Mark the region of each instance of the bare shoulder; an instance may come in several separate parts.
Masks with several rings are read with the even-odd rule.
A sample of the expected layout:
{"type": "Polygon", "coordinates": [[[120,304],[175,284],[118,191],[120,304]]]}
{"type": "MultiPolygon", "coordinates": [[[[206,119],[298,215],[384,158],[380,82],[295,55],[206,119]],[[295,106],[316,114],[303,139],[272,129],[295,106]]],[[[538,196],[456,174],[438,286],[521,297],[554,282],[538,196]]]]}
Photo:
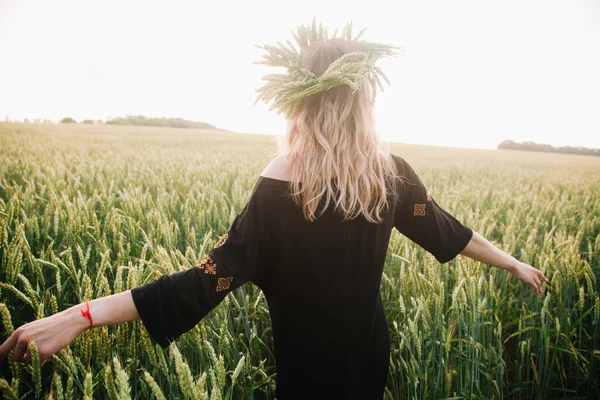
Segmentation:
{"type": "Polygon", "coordinates": [[[260,176],[281,180],[290,180],[291,176],[291,167],[288,161],[281,154],[272,159],[262,172],[260,176]]]}

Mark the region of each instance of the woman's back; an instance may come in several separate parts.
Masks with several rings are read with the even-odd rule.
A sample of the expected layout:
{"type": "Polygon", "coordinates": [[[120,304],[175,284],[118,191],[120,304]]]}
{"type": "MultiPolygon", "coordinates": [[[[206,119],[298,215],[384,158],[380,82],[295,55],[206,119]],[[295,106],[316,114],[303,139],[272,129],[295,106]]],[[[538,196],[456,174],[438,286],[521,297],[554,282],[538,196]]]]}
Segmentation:
{"type": "Polygon", "coordinates": [[[392,212],[386,211],[383,224],[373,224],[360,217],[345,221],[329,207],[316,221],[310,222],[304,219],[301,209],[285,196],[288,182],[260,176],[256,190],[265,213],[271,213],[265,219],[268,227],[261,267],[253,280],[264,292],[268,302],[273,328],[278,375],[277,394],[284,399],[293,396],[308,398],[327,394],[344,398],[360,394],[359,398],[381,398],[389,359],[389,342],[386,323],[379,300],[379,287],[393,220],[392,212]]]}

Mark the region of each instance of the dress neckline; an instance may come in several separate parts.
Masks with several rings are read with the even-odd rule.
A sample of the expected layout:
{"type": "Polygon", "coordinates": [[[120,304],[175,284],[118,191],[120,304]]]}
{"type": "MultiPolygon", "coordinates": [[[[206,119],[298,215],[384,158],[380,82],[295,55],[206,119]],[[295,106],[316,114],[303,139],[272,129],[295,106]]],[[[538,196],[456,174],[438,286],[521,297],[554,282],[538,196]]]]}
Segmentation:
{"type": "MultiPolygon", "coordinates": [[[[261,181],[267,183],[272,183],[278,185],[287,185],[291,183],[291,181],[282,180],[265,176],[261,175],[259,175],[258,181],[260,182],[261,181]]],[[[335,180],[336,179],[332,179],[333,184],[336,185],[335,180]]],[[[299,183],[299,186],[302,186],[302,183],[299,183]]]]}
{"type": "Polygon", "coordinates": [[[259,179],[266,182],[271,182],[279,184],[289,184],[290,182],[291,181],[282,180],[265,176],[261,175],[259,175],[259,179]]]}

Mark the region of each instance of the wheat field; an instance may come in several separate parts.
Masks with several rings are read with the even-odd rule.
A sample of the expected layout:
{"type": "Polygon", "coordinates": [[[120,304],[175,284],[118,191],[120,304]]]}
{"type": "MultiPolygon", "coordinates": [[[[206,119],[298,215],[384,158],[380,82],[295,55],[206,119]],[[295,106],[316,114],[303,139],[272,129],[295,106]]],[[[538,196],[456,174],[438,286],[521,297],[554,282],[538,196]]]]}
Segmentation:
{"type": "MultiPolygon", "coordinates": [[[[387,399],[573,399],[600,398],[600,157],[508,151],[443,148],[391,143],[391,151],[409,161],[440,206],[498,246],[539,269],[550,279],[541,296],[506,272],[461,256],[446,264],[439,264],[432,256],[395,231],[391,235],[381,290],[392,339],[387,399]]],[[[0,341],[4,341],[16,327],[90,299],[120,292],[197,264],[242,209],[259,174],[278,151],[273,135],[239,135],[233,132],[104,125],[44,125],[0,123],[0,341]]],[[[166,349],[152,343],[140,321],[88,330],[40,368],[39,362],[26,365],[6,360],[0,366],[0,391],[6,399],[223,399],[274,398],[275,370],[268,308],[261,290],[249,283],[232,293],[199,324],[166,349]]]]}

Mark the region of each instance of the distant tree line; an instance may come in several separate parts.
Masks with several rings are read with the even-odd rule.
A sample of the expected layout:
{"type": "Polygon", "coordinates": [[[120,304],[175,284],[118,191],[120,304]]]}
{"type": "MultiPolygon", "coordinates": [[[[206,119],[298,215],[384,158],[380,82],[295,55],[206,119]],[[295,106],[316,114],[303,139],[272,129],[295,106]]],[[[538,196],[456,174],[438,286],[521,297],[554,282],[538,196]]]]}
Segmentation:
{"type": "Polygon", "coordinates": [[[557,147],[547,144],[543,144],[530,141],[520,142],[516,142],[512,140],[505,140],[498,145],[498,149],[526,150],[531,151],[562,153],[586,155],[600,156],[600,149],[581,147],[577,147],[567,146],[557,147]]]}
{"type": "MultiPolygon", "coordinates": [[[[81,123],[86,124],[103,124],[104,122],[105,121],[99,120],[84,119],[81,123]]],[[[77,121],[70,117],[65,117],[59,122],[62,123],[77,123],[77,121]]]]}
{"type": "Polygon", "coordinates": [[[5,115],[4,122],[11,123],[18,123],[23,122],[23,123],[44,124],[53,124],[55,123],[51,120],[47,118],[23,118],[22,121],[17,118],[12,118],[8,116],[6,116],[5,115]]]}
{"type": "Polygon", "coordinates": [[[191,121],[180,118],[154,118],[141,115],[129,115],[125,117],[109,117],[105,124],[126,125],[151,126],[185,128],[208,129],[219,129],[212,125],[204,122],[191,121]]]}
{"type": "MultiPolygon", "coordinates": [[[[185,128],[208,129],[220,129],[213,125],[203,122],[190,121],[180,118],[158,118],[148,117],[141,115],[129,115],[125,117],[109,117],[106,122],[99,120],[95,120],[87,119],[82,121],[83,124],[101,124],[126,125],[149,126],[185,128]]],[[[65,117],[59,122],[64,124],[68,123],[75,124],[78,122],[70,117],[65,117]]]]}

